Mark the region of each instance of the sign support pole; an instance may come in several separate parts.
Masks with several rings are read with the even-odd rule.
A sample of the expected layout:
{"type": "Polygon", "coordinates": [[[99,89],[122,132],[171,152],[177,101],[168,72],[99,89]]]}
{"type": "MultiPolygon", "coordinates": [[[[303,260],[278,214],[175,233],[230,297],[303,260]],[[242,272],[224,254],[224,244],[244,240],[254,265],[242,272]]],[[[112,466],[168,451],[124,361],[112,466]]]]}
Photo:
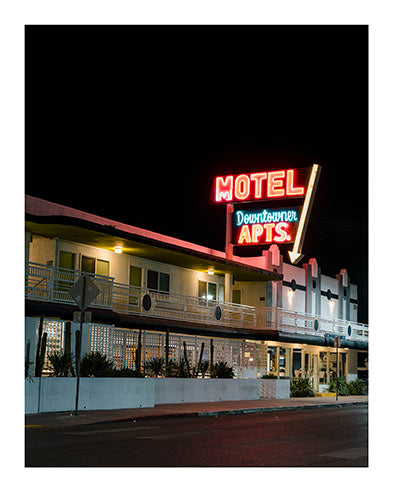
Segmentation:
{"type": "Polygon", "coordinates": [[[232,217],[234,210],[233,206],[231,203],[227,203],[226,208],[226,239],[225,248],[226,258],[230,260],[234,259],[233,258],[233,254],[232,233],[232,217]]]}
{"type": "Polygon", "coordinates": [[[80,334],[78,351],[77,358],[77,368],[76,366],[77,371],[76,392],[75,407],[75,411],[74,415],[77,416],[78,414],[79,387],[80,385],[80,361],[81,357],[82,339],[82,334],[84,318],[84,313],[86,308],[85,304],[86,286],[86,277],[84,274],[82,278],[83,278],[82,298],[81,305],[82,305],[80,319],[80,334]]]}

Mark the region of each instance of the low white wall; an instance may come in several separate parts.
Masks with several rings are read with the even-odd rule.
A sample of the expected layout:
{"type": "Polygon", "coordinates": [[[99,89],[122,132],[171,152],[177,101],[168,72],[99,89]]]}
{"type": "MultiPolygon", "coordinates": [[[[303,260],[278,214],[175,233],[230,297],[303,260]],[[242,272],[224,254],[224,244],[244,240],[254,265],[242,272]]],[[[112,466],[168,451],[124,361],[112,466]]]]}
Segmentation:
{"type": "MultiPolygon", "coordinates": [[[[145,408],[154,407],[154,380],[138,378],[80,378],[78,410],[97,410],[131,408],[145,408]]],[[[25,413],[42,413],[49,412],[70,411],[75,410],[76,378],[33,378],[25,380],[25,413]]]]}
{"type": "Polygon", "coordinates": [[[259,400],[259,380],[221,379],[189,379],[164,378],[160,379],[156,379],[155,394],[155,404],[171,403],[202,402],[224,401],[237,400],[259,400]]]}
{"type": "Polygon", "coordinates": [[[260,379],[260,398],[277,399],[285,399],[290,398],[290,379],[260,379]]]}
{"type": "MultiPolygon", "coordinates": [[[[143,378],[80,378],[80,384],[78,410],[103,410],[129,408],[151,408],[158,404],[204,402],[240,400],[258,400],[262,397],[275,398],[289,398],[289,380],[237,379],[211,379],[143,378]]],[[[25,413],[29,414],[51,412],[70,411],[75,410],[76,378],[54,378],[45,377],[25,379],[25,413]]]]}

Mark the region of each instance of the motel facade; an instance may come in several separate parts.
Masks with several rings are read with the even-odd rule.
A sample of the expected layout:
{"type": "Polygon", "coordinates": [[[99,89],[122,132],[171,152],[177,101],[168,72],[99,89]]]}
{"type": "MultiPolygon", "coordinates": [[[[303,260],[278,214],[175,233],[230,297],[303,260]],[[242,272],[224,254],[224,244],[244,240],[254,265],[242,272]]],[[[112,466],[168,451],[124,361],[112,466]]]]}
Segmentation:
{"type": "MultiPolygon", "coordinates": [[[[351,283],[350,272],[340,268],[334,278],[323,274],[315,257],[302,264],[285,263],[278,242],[266,244],[260,256],[247,258],[234,255],[232,250],[218,251],[26,195],[26,223],[25,246],[26,267],[25,300],[25,345],[29,348],[30,358],[34,359],[40,317],[47,336],[44,376],[48,370],[48,355],[64,348],[66,327],[71,329],[71,350],[75,352],[74,334],[80,324],[74,321],[74,314],[79,308],[68,291],[83,274],[88,276],[100,290],[99,296],[90,304],[91,320],[83,325],[82,354],[97,350],[107,355],[117,368],[134,368],[139,332],[142,340],[142,361],[165,354],[166,332],[169,332],[169,357],[175,361],[182,356],[185,341],[189,362],[196,365],[203,344],[202,360],[210,360],[210,351],[214,346],[214,361],[224,360],[232,367],[237,378],[258,378],[270,373],[279,377],[309,377],[315,390],[323,391],[336,374],[337,363],[334,339],[339,338],[339,374],[350,381],[359,377],[366,380],[368,372],[368,326],[357,322],[358,298],[357,286],[351,283]]],[[[278,239],[291,230],[290,218],[300,219],[301,209],[281,209],[278,219],[289,226],[278,229],[278,239]]],[[[258,239],[264,226],[274,222],[261,212],[264,222],[253,235],[258,239]]],[[[290,174],[290,185],[286,186],[290,192],[299,194],[299,187],[290,174]]],[[[271,193],[278,190],[277,182],[267,177],[271,193]]],[[[246,214],[233,214],[243,228],[246,214]]],[[[259,176],[255,190],[261,190],[263,177],[259,176]]],[[[244,194],[245,187],[239,180],[238,195],[244,194]]],[[[250,215],[248,222],[258,221],[250,215]]]]}

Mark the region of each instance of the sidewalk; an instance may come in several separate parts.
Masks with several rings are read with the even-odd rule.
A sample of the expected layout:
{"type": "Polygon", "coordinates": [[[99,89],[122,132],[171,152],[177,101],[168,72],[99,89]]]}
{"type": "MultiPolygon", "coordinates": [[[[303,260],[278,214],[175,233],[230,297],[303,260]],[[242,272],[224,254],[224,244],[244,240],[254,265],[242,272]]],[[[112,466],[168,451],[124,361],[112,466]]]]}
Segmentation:
{"type": "Polygon", "coordinates": [[[258,413],[272,411],[316,409],[324,407],[339,407],[368,404],[368,396],[353,396],[343,397],[339,396],[338,401],[333,397],[294,398],[278,400],[266,400],[268,399],[241,401],[229,401],[156,405],[154,408],[108,410],[80,411],[77,417],[70,412],[64,412],[28,415],[25,416],[25,428],[53,428],[109,422],[118,422],[148,420],[163,418],[203,417],[210,416],[230,415],[246,413],[258,413]]]}

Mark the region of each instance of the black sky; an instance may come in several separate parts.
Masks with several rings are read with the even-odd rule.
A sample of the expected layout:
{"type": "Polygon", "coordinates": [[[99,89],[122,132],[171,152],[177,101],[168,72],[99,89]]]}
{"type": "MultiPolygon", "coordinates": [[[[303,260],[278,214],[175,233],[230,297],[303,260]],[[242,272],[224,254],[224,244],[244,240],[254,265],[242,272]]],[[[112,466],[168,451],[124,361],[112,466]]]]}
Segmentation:
{"type": "Polygon", "coordinates": [[[368,322],[368,30],[365,26],[26,26],[26,148],[25,193],[106,217],[222,250],[225,242],[225,207],[212,203],[209,196],[215,175],[309,166],[316,162],[323,167],[317,195],[303,248],[304,261],[316,256],[324,274],[334,276],[343,268],[347,268],[351,281],[359,286],[359,321],[368,322]]]}

